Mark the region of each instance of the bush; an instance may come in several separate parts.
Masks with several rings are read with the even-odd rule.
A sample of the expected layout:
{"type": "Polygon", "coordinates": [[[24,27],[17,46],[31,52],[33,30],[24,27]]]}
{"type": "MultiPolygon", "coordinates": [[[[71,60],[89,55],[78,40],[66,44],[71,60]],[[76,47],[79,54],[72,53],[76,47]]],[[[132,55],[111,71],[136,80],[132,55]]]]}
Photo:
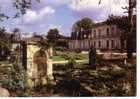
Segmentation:
{"type": "Polygon", "coordinates": [[[126,71],[125,70],[113,71],[111,69],[110,74],[111,76],[116,77],[122,77],[126,75],[126,71]]]}
{"type": "Polygon", "coordinates": [[[68,59],[72,58],[76,60],[82,60],[87,59],[87,56],[85,55],[72,53],[68,53],[61,56],[67,60],[70,60],[68,59]]]}
{"type": "Polygon", "coordinates": [[[63,57],[63,58],[67,60],[69,60],[71,56],[67,54],[65,54],[61,56],[63,57]]]}
{"type": "Polygon", "coordinates": [[[80,49],[75,50],[76,53],[81,53],[83,51],[80,49]]]}
{"type": "Polygon", "coordinates": [[[68,68],[73,69],[76,64],[76,62],[74,58],[72,57],[70,57],[68,61],[68,68]]]}
{"type": "Polygon", "coordinates": [[[76,60],[82,60],[87,58],[81,54],[76,54],[75,57],[76,60]]]}
{"type": "MultiPolygon", "coordinates": [[[[18,69],[15,69],[14,65],[11,72],[11,77],[9,81],[9,84],[8,85],[10,90],[25,90],[26,86],[26,72],[22,67],[19,71],[15,71],[18,69]]],[[[18,66],[15,67],[18,68],[18,66]]]]}

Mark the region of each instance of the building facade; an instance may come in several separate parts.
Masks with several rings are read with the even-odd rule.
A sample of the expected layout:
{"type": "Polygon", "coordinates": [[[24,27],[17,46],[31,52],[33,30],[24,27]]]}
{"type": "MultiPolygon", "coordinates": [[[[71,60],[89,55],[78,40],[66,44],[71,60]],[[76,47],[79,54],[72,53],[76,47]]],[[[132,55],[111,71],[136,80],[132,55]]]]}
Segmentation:
{"type": "MultiPolygon", "coordinates": [[[[80,33],[72,32],[71,36],[71,40],[69,40],[69,49],[70,49],[77,50],[75,49],[87,50],[92,46],[93,46],[97,49],[102,50],[117,50],[121,49],[121,31],[122,33],[121,29],[118,28],[117,25],[109,25],[105,22],[101,22],[103,23],[97,23],[93,29],[92,30],[82,31],[82,29],[80,33]]],[[[125,45],[126,47],[126,44],[125,45]]]]}

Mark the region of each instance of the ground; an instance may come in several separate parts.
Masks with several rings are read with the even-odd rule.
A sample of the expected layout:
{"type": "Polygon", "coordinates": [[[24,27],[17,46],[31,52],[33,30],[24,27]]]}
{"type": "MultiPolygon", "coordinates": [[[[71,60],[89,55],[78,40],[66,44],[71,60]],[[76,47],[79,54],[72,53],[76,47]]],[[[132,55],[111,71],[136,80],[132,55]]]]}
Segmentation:
{"type": "MultiPolygon", "coordinates": [[[[136,94],[136,60],[134,57],[133,62],[131,59],[131,63],[127,63],[125,66],[123,60],[100,60],[98,64],[96,64],[97,68],[95,69],[91,68],[88,64],[88,62],[83,63],[81,62],[77,62],[74,66],[74,67],[69,66],[69,64],[54,64],[53,69],[54,80],[52,81],[48,81],[48,85],[42,86],[38,86],[34,88],[30,89],[26,88],[21,90],[17,88],[9,89],[9,85],[7,84],[9,80],[7,80],[6,74],[10,72],[11,71],[8,72],[9,69],[4,67],[10,67],[10,64],[6,61],[0,62],[0,74],[4,79],[0,79],[0,82],[3,83],[3,87],[8,89],[10,93],[11,96],[135,96],[136,94]]],[[[56,55],[52,57],[53,61],[58,62],[64,61],[68,59],[69,58],[68,54],[66,55],[56,55]]],[[[69,57],[74,57],[74,58],[79,60],[88,59],[88,54],[78,54],[74,53],[69,57]]]]}

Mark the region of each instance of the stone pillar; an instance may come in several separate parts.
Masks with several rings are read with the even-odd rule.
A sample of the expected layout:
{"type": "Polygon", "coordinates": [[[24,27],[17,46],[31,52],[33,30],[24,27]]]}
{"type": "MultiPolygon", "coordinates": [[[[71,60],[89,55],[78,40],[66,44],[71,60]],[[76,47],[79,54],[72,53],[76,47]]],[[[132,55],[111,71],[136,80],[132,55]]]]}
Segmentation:
{"type": "Polygon", "coordinates": [[[35,53],[39,48],[37,48],[33,45],[27,45],[27,72],[26,70],[27,74],[27,86],[31,88],[35,86],[35,78],[37,78],[37,67],[35,63],[34,65],[33,58],[33,57],[35,53]]]}
{"type": "Polygon", "coordinates": [[[49,80],[53,80],[54,79],[53,76],[53,66],[51,57],[53,56],[53,49],[54,48],[50,47],[47,52],[47,55],[49,55],[47,61],[47,75],[49,80]]]}
{"type": "Polygon", "coordinates": [[[47,63],[47,75],[49,80],[53,80],[54,79],[53,74],[53,68],[52,59],[49,59],[47,63]]]}
{"type": "Polygon", "coordinates": [[[49,50],[51,58],[53,55],[53,47],[50,47],[49,50]]]}

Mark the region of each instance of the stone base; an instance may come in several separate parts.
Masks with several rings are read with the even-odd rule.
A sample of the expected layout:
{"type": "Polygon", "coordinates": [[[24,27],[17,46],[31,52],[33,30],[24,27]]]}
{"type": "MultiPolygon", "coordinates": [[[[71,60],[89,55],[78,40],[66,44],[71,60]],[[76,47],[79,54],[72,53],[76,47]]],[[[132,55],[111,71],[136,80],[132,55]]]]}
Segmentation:
{"type": "Polygon", "coordinates": [[[41,78],[37,78],[31,79],[33,78],[28,78],[27,82],[27,86],[30,88],[37,87],[35,86],[42,85],[47,85],[48,80],[53,80],[53,78],[51,79],[47,79],[47,77],[43,77],[41,78]]]}
{"type": "Polygon", "coordinates": [[[31,79],[29,78],[27,81],[27,85],[30,89],[31,88],[35,86],[35,82],[31,79]]]}

